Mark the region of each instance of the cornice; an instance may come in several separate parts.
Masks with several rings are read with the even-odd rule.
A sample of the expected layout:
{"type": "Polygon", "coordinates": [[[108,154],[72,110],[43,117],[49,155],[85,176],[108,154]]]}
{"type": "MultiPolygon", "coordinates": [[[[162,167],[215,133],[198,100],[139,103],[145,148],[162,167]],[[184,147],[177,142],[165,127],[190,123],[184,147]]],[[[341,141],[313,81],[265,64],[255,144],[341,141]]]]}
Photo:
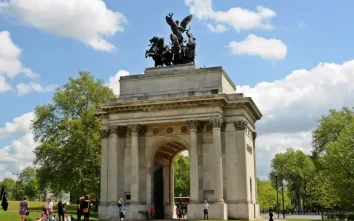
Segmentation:
{"type": "Polygon", "coordinates": [[[226,94],[219,94],[215,95],[207,95],[188,97],[168,98],[155,100],[131,101],[112,103],[110,103],[103,107],[98,111],[96,113],[97,116],[120,113],[145,112],[153,112],[169,110],[190,109],[196,108],[215,107],[219,107],[225,110],[242,109],[246,110],[257,120],[261,119],[262,115],[257,107],[251,98],[247,97],[242,98],[232,99],[226,94]]]}

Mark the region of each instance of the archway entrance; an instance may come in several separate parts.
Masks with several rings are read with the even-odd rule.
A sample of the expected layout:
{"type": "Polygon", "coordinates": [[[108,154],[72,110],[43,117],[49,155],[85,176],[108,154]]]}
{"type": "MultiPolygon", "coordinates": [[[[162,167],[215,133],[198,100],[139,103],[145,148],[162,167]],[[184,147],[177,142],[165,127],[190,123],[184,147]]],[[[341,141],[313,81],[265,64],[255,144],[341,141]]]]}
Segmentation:
{"type": "MultiPolygon", "coordinates": [[[[169,142],[164,144],[159,147],[154,156],[154,166],[153,189],[153,200],[155,208],[155,219],[170,219],[175,217],[175,202],[174,167],[174,162],[178,155],[182,153],[186,154],[187,148],[183,146],[183,144],[173,141],[175,142],[169,142]]],[[[190,181],[186,180],[188,186],[189,188],[189,182],[190,181]]]]}

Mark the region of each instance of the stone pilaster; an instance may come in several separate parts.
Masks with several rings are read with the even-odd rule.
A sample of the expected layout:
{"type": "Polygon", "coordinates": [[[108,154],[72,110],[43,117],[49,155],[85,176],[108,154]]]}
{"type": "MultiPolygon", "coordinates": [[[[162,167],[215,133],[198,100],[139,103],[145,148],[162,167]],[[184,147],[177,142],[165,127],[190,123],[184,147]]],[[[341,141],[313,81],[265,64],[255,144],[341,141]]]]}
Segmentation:
{"type": "Polygon", "coordinates": [[[258,187],[257,182],[257,172],[256,155],[256,146],[255,142],[256,144],[257,133],[255,132],[253,132],[253,152],[254,168],[254,175],[255,191],[255,200],[257,204],[258,202],[258,196],[257,185],[258,187]]]}
{"type": "Polygon", "coordinates": [[[109,130],[101,130],[101,173],[100,192],[100,205],[104,206],[107,205],[108,201],[108,156],[109,142],[108,137],[109,139],[109,130]]]}
{"type": "Polygon", "coordinates": [[[118,198],[118,149],[118,126],[113,126],[113,125],[109,127],[110,131],[109,141],[108,162],[108,193],[109,191],[108,198],[108,204],[111,205],[115,205],[118,198]]]}
{"type": "Polygon", "coordinates": [[[146,197],[147,205],[151,205],[153,204],[152,199],[152,187],[153,171],[151,165],[149,165],[146,169],[147,174],[146,177],[146,195],[147,193],[146,197]]]}
{"type": "Polygon", "coordinates": [[[247,127],[247,121],[243,120],[241,121],[236,121],[235,120],[234,125],[236,132],[236,138],[237,158],[239,169],[239,177],[237,177],[238,181],[239,190],[238,191],[239,195],[238,200],[240,202],[245,202],[245,204],[248,200],[249,190],[249,179],[247,176],[247,160],[246,162],[247,156],[245,135],[245,131],[247,127]]]}
{"type": "Polygon", "coordinates": [[[197,146],[198,142],[197,137],[197,131],[200,126],[200,121],[196,120],[190,120],[186,122],[189,124],[190,132],[190,194],[191,200],[190,198],[190,203],[199,203],[199,175],[198,166],[199,168],[198,161],[198,157],[197,146]]]}
{"type": "Polygon", "coordinates": [[[128,126],[131,134],[131,179],[131,204],[139,204],[139,161],[138,142],[139,134],[141,127],[139,124],[132,124],[128,126]]]}
{"type": "Polygon", "coordinates": [[[222,117],[216,117],[216,118],[209,119],[213,126],[213,144],[215,151],[214,150],[215,156],[215,164],[214,168],[215,176],[215,184],[214,191],[215,201],[218,203],[222,203],[224,202],[223,195],[223,181],[222,160],[222,152],[221,147],[222,149],[221,136],[221,129],[223,125],[223,121],[222,117]]]}

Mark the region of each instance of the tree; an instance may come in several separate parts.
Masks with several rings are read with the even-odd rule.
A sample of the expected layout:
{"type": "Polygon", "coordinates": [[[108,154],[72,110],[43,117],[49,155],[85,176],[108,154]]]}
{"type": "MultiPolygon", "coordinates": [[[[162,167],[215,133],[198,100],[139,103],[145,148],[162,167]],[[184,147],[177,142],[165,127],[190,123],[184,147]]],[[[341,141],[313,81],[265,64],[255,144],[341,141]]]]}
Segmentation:
{"type": "Polygon", "coordinates": [[[349,109],[348,107],[344,107],[339,111],[332,109],[330,110],[328,115],[322,116],[320,120],[318,120],[319,125],[313,132],[313,143],[312,141],[313,149],[313,156],[319,156],[324,154],[328,148],[329,143],[337,141],[338,137],[339,137],[341,132],[346,126],[352,122],[354,118],[354,114],[353,109],[349,109]]]}
{"type": "MultiPolygon", "coordinates": [[[[259,202],[261,210],[266,212],[272,205],[276,210],[277,208],[277,200],[276,202],[277,197],[277,193],[276,189],[270,180],[262,181],[258,179],[257,180],[258,201],[259,202]]],[[[289,191],[286,189],[284,189],[284,206],[285,210],[289,210],[292,209],[291,202],[290,204],[289,191]]],[[[278,199],[279,203],[279,210],[282,211],[282,198],[281,189],[279,185],[278,199]]]]}
{"type": "Polygon", "coordinates": [[[179,194],[182,194],[182,196],[189,196],[190,194],[190,164],[189,157],[182,154],[178,155],[174,162],[174,190],[175,196],[179,196],[179,194]]]}
{"type": "Polygon", "coordinates": [[[329,177],[341,200],[342,206],[352,207],[354,206],[354,202],[351,196],[354,194],[354,118],[348,124],[341,132],[337,139],[337,142],[331,142],[327,147],[327,152],[323,158],[324,164],[327,164],[326,172],[328,172],[329,177]]]}
{"type": "Polygon", "coordinates": [[[8,201],[9,200],[15,200],[16,194],[16,181],[10,178],[6,178],[1,182],[1,186],[5,186],[5,191],[7,194],[8,201]]]}
{"type": "Polygon", "coordinates": [[[40,192],[39,187],[39,185],[36,179],[34,178],[24,184],[24,192],[26,196],[30,199],[33,199],[38,196],[40,192]]]}
{"type": "Polygon", "coordinates": [[[293,193],[293,196],[299,206],[298,208],[300,211],[304,203],[306,205],[308,189],[310,180],[311,180],[315,170],[315,167],[311,158],[305,154],[300,150],[295,150],[292,148],[288,148],[286,152],[277,154],[272,161],[272,170],[270,174],[270,178],[272,181],[272,183],[275,183],[275,178],[276,174],[278,177],[279,187],[281,181],[284,180],[286,187],[289,191],[293,193]]]}
{"type": "Polygon", "coordinates": [[[26,183],[30,181],[35,178],[36,178],[36,169],[30,166],[29,166],[25,168],[24,168],[19,175],[19,181],[23,182],[21,183],[26,183]]]}
{"type": "Polygon", "coordinates": [[[104,85],[103,81],[95,79],[89,72],[84,72],[80,71],[78,79],[69,78],[69,82],[60,88],[56,90],[51,103],[41,106],[37,106],[34,111],[35,115],[32,125],[36,141],[40,141],[40,145],[34,151],[36,158],[35,162],[39,167],[38,171],[39,183],[41,188],[48,187],[54,192],[59,192],[61,191],[70,192],[73,197],[83,194],[89,194],[93,197],[98,197],[99,193],[100,161],[100,135],[101,121],[94,114],[95,111],[114,97],[113,91],[104,85]]]}

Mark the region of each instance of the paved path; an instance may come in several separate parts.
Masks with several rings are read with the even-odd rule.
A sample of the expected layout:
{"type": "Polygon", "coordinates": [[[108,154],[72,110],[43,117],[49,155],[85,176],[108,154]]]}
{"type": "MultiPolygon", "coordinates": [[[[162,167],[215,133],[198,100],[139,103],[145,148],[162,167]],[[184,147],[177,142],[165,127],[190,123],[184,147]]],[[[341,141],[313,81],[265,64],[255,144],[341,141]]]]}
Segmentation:
{"type": "MultiPolygon", "coordinates": [[[[285,214],[285,219],[305,219],[316,220],[320,220],[322,219],[321,215],[305,214],[306,215],[299,214],[301,215],[295,214],[285,214]]],[[[261,214],[264,219],[269,219],[269,214],[261,214]]],[[[276,212],[273,217],[274,218],[278,219],[278,215],[276,212]]],[[[283,219],[283,214],[279,214],[279,218],[282,219],[283,219]]]]}

